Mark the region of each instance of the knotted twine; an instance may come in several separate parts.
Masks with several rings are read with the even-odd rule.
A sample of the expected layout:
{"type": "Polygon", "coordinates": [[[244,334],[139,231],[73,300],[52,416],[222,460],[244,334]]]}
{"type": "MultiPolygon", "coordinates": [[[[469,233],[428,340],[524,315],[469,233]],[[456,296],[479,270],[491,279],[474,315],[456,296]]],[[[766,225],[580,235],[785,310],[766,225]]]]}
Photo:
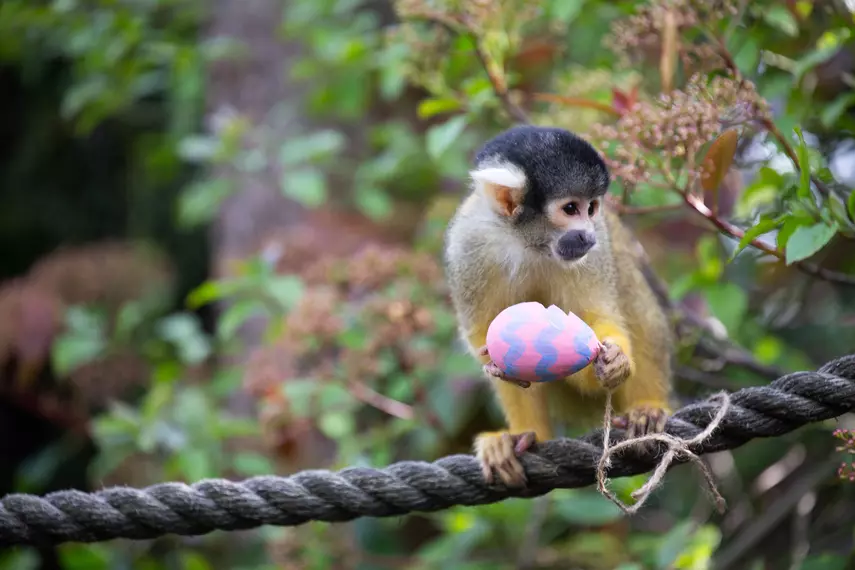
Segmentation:
{"type": "Polygon", "coordinates": [[[597,487],[599,492],[614,503],[626,514],[634,514],[640,509],[650,496],[662,484],[666,471],[676,459],[691,461],[703,475],[713,501],[719,513],[723,513],[727,503],[718,490],[711,472],[702,459],[689,448],[708,440],[720,425],[730,406],[730,397],[724,390],[710,397],[709,401],[719,401],[719,410],[703,431],[689,439],[680,438],[666,433],[655,433],[624,440],[611,447],[610,439],[613,417],[612,400],[614,389],[606,391],[605,409],[603,425],[603,452],[597,467],[597,487]],[[667,450],[647,482],[640,488],[634,491],[629,495],[637,501],[631,505],[624,504],[607,485],[607,471],[611,464],[611,456],[628,448],[634,447],[644,450],[650,443],[665,443],[667,450]]]}

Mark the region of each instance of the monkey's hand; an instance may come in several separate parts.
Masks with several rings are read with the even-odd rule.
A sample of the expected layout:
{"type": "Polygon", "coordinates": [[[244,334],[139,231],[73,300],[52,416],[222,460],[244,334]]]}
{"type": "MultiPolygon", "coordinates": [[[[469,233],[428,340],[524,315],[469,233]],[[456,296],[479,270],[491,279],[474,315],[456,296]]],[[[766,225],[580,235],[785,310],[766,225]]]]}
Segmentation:
{"type": "Polygon", "coordinates": [[[513,435],[506,431],[482,433],[475,439],[475,453],[481,465],[484,478],[489,485],[494,479],[493,469],[497,472],[502,482],[509,487],[524,487],[527,482],[526,475],[517,455],[524,452],[534,444],[536,440],[534,431],[513,435]]]}
{"type": "Polygon", "coordinates": [[[617,417],[612,421],[615,427],[622,428],[627,430],[627,438],[630,439],[650,434],[661,433],[664,431],[666,422],[670,414],[668,409],[662,406],[654,404],[642,403],[631,407],[626,415],[622,417],[617,417]]]}
{"type": "MultiPolygon", "coordinates": [[[[514,378],[505,375],[494,362],[491,360],[482,366],[484,373],[491,377],[493,377],[516,385],[522,388],[530,388],[531,382],[514,378]]],[[[487,346],[482,346],[478,352],[479,356],[489,356],[489,354],[487,346]]]]}
{"type": "Polygon", "coordinates": [[[597,379],[603,388],[610,390],[617,388],[629,378],[631,371],[631,363],[628,357],[618,345],[608,340],[603,340],[603,347],[593,363],[597,379]]]}

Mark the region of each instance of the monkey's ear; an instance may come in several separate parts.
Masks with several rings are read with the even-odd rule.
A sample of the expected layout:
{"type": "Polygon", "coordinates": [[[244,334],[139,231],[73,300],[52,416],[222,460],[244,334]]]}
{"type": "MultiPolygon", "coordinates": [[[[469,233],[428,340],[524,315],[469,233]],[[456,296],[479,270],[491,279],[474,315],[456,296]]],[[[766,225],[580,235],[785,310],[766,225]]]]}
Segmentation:
{"type": "Polygon", "coordinates": [[[485,168],[470,172],[470,176],[474,180],[476,191],[482,194],[497,213],[504,216],[510,216],[514,215],[522,203],[525,193],[526,177],[519,169],[510,165],[485,168]]]}

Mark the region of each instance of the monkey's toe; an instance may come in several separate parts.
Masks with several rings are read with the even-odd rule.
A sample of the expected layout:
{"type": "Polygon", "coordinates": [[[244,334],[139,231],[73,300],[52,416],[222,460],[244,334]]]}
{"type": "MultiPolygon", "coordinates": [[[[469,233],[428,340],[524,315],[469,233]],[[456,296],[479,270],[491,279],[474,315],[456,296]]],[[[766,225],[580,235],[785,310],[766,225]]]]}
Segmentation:
{"type": "Polygon", "coordinates": [[[664,409],[660,407],[650,406],[639,406],[630,410],[626,417],[627,438],[633,438],[640,437],[651,434],[660,433],[664,431],[668,416],[668,412],[664,409]]]}
{"type": "Polygon", "coordinates": [[[482,472],[487,483],[492,483],[494,479],[494,470],[502,482],[509,487],[524,487],[527,483],[525,472],[517,456],[529,449],[536,439],[534,432],[529,432],[513,435],[507,432],[483,435],[476,442],[476,455],[482,467],[482,472]]]}

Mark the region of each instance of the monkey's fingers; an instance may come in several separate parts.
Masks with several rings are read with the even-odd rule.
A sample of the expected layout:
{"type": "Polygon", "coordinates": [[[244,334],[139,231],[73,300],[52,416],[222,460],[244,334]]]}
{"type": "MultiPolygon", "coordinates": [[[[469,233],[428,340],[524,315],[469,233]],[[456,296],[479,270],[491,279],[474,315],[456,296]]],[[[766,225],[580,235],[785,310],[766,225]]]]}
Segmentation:
{"type": "Polygon", "coordinates": [[[478,355],[481,356],[487,356],[489,355],[489,351],[487,345],[485,345],[478,349],[478,355]]]}
{"type": "Polygon", "coordinates": [[[494,362],[491,361],[482,367],[486,374],[493,377],[516,385],[522,388],[527,388],[532,384],[528,381],[518,379],[507,376],[505,374],[494,362]]]}

